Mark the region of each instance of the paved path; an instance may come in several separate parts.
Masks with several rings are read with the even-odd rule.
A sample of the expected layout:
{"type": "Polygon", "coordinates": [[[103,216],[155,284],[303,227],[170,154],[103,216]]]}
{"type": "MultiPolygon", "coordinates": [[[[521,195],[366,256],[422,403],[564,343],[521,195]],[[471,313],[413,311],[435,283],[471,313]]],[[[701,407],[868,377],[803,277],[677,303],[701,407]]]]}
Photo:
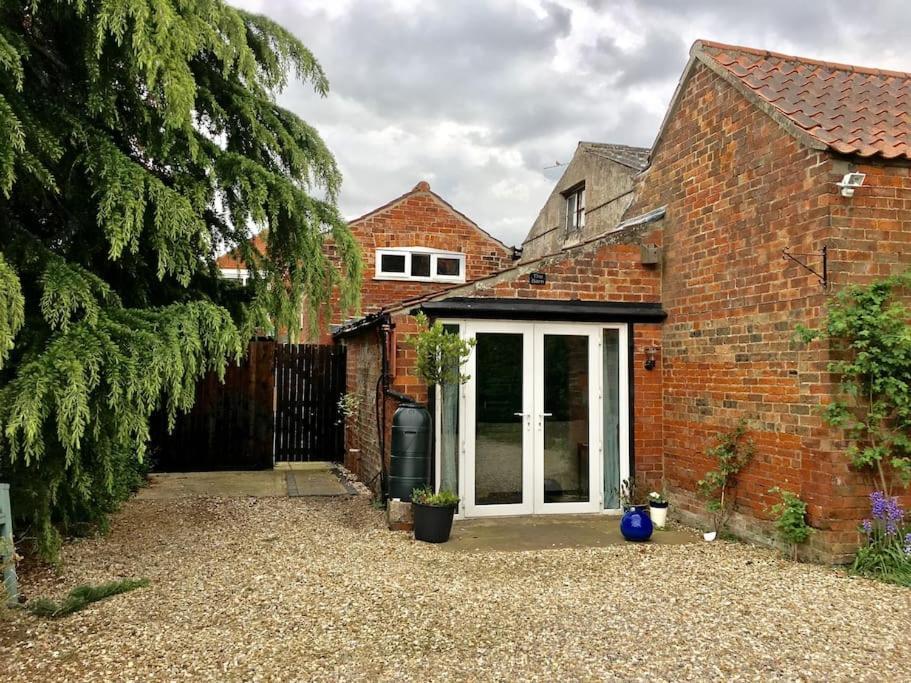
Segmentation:
{"type": "Polygon", "coordinates": [[[229,498],[240,497],[286,497],[351,495],[353,491],[343,483],[332,463],[317,462],[313,463],[277,463],[273,470],[175,473],[160,473],[150,475],[150,485],[140,490],[136,497],[141,500],[170,500],[182,498],[204,496],[229,498]]]}

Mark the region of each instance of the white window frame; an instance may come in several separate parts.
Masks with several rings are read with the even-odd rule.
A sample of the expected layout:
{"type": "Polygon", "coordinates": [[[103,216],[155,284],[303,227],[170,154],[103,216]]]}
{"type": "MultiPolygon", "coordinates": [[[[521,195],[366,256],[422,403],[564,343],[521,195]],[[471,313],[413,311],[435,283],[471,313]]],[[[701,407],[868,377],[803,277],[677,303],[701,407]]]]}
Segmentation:
{"type": "Polygon", "coordinates": [[[383,280],[460,283],[465,282],[466,260],[464,253],[443,251],[419,247],[405,247],[401,248],[385,248],[377,249],[375,253],[375,280],[383,280]],[[430,276],[411,276],[412,254],[424,254],[430,256],[430,276]],[[405,256],[405,268],[403,273],[391,272],[385,272],[381,270],[382,257],[391,255],[405,256]],[[455,276],[437,275],[437,263],[439,258],[457,259],[459,263],[459,274],[455,276]]]}
{"type": "Polygon", "coordinates": [[[236,281],[240,281],[245,286],[249,278],[249,273],[247,269],[243,268],[221,268],[220,270],[222,278],[236,281]]]}

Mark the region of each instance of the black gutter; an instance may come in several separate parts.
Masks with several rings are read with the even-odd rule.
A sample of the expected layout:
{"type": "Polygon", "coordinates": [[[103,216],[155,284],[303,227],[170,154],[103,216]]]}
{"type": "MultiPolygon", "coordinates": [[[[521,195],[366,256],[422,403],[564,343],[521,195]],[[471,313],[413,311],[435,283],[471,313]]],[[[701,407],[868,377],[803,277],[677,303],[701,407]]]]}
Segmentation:
{"type": "Polygon", "coordinates": [[[388,319],[388,313],[384,311],[380,311],[375,313],[369,314],[359,319],[346,323],[335,328],[332,333],[333,339],[340,339],[357,334],[365,330],[378,326],[388,319]]]}
{"type": "Polygon", "coordinates": [[[525,299],[472,298],[454,297],[440,301],[425,302],[410,311],[413,315],[420,311],[432,318],[461,318],[484,319],[563,321],[581,322],[633,322],[654,323],[663,322],[667,315],[659,303],[604,302],[600,301],[525,299]]]}

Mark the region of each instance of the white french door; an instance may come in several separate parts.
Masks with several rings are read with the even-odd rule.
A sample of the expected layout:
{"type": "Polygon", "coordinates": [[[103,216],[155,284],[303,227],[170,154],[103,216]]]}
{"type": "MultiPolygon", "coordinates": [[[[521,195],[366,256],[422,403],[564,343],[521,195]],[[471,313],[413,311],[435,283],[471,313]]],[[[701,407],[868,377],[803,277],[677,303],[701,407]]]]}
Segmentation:
{"type": "Polygon", "coordinates": [[[466,366],[470,379],[465,388],[464,403],[465,415],[463,496],[466,516],[489,516],[519,514],[596,512],[602,508],[602,374],[601,341],[603,326],[513,322],[468,321],[462,333],[476,342],[466,366]]]}

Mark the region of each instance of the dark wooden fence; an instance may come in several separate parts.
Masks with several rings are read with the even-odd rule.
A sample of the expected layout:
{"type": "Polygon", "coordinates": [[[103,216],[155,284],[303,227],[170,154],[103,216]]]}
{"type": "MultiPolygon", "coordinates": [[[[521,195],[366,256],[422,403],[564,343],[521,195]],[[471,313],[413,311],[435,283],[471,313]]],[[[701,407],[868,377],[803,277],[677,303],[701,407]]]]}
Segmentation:
{"type": "Polygon", "coordinates": [[[275,356],[276,378],[275,456],[277,461],[312,461],[341,459],[344,446],[344,430],[343,417],[338,408],[339,399],[345,393],[345,348],[340,346],[322,345],[282,345],[277,347],[275,356]]]}
{"type": "Polygon", "coordinates": [[[157,471],[184,471],[268,469],[277,461],[341,460],[342,455],[344,426],[336,404],[345,390],[345,351],[343,347],[278,344],[269,340],[250,343],[249,352],[239,365],[232,365],[227,368],[223,384],[213,372],[198,382],[196,404],[189,413],[178,416],[174,429],[169,434],[164,416],[160,413],[152,420],[152,453],[157,471]]]}

